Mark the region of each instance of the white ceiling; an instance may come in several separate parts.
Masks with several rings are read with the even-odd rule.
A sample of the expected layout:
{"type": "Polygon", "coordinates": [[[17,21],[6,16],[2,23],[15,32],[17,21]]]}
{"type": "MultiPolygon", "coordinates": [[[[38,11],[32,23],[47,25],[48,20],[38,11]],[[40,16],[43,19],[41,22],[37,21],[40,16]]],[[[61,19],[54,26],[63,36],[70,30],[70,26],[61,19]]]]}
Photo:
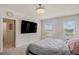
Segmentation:
{"type": "Polygon", "coordinates": [[[15,5],[10,4],[6,5],[7,4],[3,5],[0,5],[0,8],[5,8],[10,9],[23,14],[27,17],[28,16],[31,18],[36,19],[40,18],[43,19],[55,17],[64,16],[68,15],[79,14],[79,5],[77,4],[68,4],[70,5],[66,4],[68,5],[64,4],[65,5],[62,4],[58,5],[60,4],[55,5],[57,4],[44,4],[42,5],[46,10],[45,14],[39,16],[36,12],[36,8],[39,6],[35,4],[13,4],[15,5]]]}

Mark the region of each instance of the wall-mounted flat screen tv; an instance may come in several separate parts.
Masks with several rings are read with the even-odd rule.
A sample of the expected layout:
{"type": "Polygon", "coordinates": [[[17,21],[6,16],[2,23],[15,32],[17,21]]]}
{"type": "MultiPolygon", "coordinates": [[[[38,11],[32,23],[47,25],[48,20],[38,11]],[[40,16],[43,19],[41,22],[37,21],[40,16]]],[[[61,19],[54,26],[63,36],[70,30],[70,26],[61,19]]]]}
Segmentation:
{"type": "Polygon", "coordinates": [[[37,31],[37,23],[28,21],[22,20],[21,23],[21,33],[36,33],[37,31]]]}

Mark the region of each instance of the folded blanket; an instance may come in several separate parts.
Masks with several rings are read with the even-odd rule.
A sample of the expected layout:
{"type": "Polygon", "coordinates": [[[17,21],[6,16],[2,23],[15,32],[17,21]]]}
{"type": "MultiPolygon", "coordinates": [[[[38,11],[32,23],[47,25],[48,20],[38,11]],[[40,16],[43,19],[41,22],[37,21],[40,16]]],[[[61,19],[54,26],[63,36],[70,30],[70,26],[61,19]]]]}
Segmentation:
{"type": "Polygon", "coordinates": [[[68,43],[71,54],[79,54],[79,38],[73,38],[69,40],[68,43]]]}

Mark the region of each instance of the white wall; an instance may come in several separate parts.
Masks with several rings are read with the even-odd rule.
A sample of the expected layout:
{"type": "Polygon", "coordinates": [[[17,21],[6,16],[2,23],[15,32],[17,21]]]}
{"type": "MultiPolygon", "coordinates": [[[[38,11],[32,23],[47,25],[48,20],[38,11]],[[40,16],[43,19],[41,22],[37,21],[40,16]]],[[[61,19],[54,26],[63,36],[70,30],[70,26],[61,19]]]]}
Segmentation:
{"type": "Polygon", "coordinates": [[[3,48],[2,44],[3,46],[2,41],[3,37],[2,36],[3,32],[2,25],[2,18],[0,16],[0,52],[1,52],[3,48]]]}
{"type": "Polygon", "coordinates": [[[0,22],[0,50],[1,48],[1,38],[2,40],[1,35],[1,19],[0,22]]]}
{"type": "MultiPolygon", "coordinates": [[[[37,20],[28,18],[26,16],[21,13],[8,9],[14,13],[13,17],[10,17],[6,16],[6,13],[7,9],[3,8],[0,10],[0,15],[1,17],[0,21],[4,20],[2,18],[6,18],[16,20],[16,47],[19,47],[23,45],[28,44],[35,41],[36,41],[41,39],[40,35],[41,37],[40,30],[41,32],[40,27],[40,20],[35,19],[37,20]],[[21,25],[21,20],[25,20],[32,21],[38,23],[37,32],[38,33],[32,33],[26,34],[28,33],[24,34],[21,34],[21,30],[20,32],[21,28],[20,29],[21,25]]],[[[1,39],[2,35],[1,37],[2,34],[0,34],[0,43],[1,41],[2,42],[1,39]]],[[[3,23],[0,23],[0,27],[2,24],[3,23]]],[[[2,43],[0,44],[0,48],[1,46],[2,43]]],[[[1,29],[0,31],[1,33],[1,29]]],[[[1,28],[2,28],[2,27],[1,26],[1,28]]]]}
{"type": "MultiPolygon", "coordinates": [[[[38,20],[37,24],[38,22],[38,26],[37,33],[31,33],[21,34],[21,20],[17,20],[16,23],[16,46],[18,47],[23,45],[28,44],[35,41],[40,40],[41,39],[40,35],[41,37],[40,28],[40,22],[38,20]]],[[[37,21],[29,20],[35,22],[37,21]]]]}

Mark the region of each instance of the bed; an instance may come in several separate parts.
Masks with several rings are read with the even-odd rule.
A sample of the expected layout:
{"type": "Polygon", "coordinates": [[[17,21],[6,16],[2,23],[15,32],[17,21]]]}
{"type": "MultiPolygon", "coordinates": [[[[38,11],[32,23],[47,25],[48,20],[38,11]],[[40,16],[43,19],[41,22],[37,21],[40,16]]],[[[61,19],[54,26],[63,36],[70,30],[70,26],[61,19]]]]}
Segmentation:
{"type": "Polygon", "coordinates": [[[49,38],[45,38],[47,39],[40,40],[29,45],[27,49],[26,54],[39,55],[70,55],[70,52],[69,47],[67,41],[68,40],[62,39],[57,39],[49,38]]]}

